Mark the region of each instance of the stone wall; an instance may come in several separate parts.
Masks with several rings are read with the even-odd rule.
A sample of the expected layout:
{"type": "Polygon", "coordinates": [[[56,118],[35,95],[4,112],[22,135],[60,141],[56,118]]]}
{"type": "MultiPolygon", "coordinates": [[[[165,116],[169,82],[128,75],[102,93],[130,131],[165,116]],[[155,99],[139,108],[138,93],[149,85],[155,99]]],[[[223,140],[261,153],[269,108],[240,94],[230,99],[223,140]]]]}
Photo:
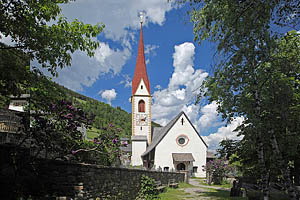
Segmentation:
{"type": "MultiPolygon", "coordinates": [[[[160,180],[163,184],[167,184],[170,179],[174,179],[178,182],[184,182],[184,174],[172,172],[164,172],[148,171],[136,169],[118,168],[87,164],[78,164],[61,161],[53,161],[38,160],[40,161],[35,161],[31,168],[35,169],[29,173],[25,172],[28,176],[18,185],[23,185],[21,193],[37,199],[48,197],[53,200],[53,197],[65,197],[72,198],[82,196],[86,199],[94,199],[98,197],[101,199],[124,199],[128,200],[135,199],[140,187],[140,180],[142,175],[148,176],[156,180],[160,180]]],[[[10,175],[0,173],[1,187],[7,192],[15,192],[10,190],[12,189],[12,183],[6,184],[5,182],[12,179],[6,176],[10,175]],[[6,186],[10,188],[5,189],[6,186]]]]}

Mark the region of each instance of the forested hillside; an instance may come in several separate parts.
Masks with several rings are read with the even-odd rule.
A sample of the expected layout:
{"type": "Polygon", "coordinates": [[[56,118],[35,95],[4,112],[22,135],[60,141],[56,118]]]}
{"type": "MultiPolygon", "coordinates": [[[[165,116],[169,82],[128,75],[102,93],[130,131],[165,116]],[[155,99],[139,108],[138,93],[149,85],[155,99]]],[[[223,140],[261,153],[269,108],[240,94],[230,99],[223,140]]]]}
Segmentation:
{"type": "MultiPolygon", "coordinates": [[[[95,115],[95,119],[93,123],[93,128],[88,131],[90,137],[96,134],[97,130],[109,125],[112,124],[121,129],[121,137],[129,137],[130,139],[131,133],[131,114],[123,110],[119,107],[115,108],[107,104],[85,96],[68,89],[62,86],[58,85],[57,86],[64,91],[68,99],[72,100],[73,104],[77,107],[79,107],[89,114],[95,115]]],[[[152,122],[152,126],[160,126],[159,124],[152,122]]]]}

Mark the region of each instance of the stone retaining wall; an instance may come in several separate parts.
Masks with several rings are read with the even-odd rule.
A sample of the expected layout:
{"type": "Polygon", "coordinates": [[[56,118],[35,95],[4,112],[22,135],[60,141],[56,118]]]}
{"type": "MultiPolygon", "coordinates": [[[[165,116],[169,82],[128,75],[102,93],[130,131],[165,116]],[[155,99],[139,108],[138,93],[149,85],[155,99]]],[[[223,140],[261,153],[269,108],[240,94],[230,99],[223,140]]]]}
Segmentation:
{"type": "Polygon", "coordinates": [[[116,199],[134,199],[138,192],[140,187],[140,180],[142,175],[148,176],[156,180],[160,180],[164,184],[168,184],[169,179],[174,179],[178,182],[184,182],[184,174],[169,172],[162,172],[148,171],[136,169],[118,168],[107,167],[87,164],[74,164],[57,161],[52,161],[50,162],[44,162],[43,164],[39,165],[40,177],[45,180],[46,187],[48,191],[47,194],[55,194],[58,196],[67,196],[72,197],[78,195],[77,193],[81,190],[81,194],[85,197],[91,197],[93,198],[98,197],[103,198],[109,195],[113,197],[119,197],[116,199]]]}
{"type": "MultiPolygon", "coordinates": [[[[0,184],[3,190],[2,191],[7,194],[0,194],[5,197],[13,192],[14,183],[11,181],[15,178],[19,179],[18,185],[22,185],[21,190],[22,196],[30,196],[34,199],[53,199],[53,197],[67,197],[67,199],[83,196],[86,199],[95,199],[97,196],[100,199],[121,199],[128,200],[135,199],[140,187],[140,180],[142,175],[148,176],[156,180],[160,180],[163,184],[167,184],[170,179],[174,179],[178,182],[184,182],[184,174],[172,172],[160,172],[135,169],[120,168],[108,167],[96,165],[71,163],[62,161],[44,160],[39,160],[34,162],[30,167],[26,167],[26,171],[21,178],[25,180],[20,181],[20,177],[14,177],[14,174],[11,169],[0,172],[0,184]],[[9,171],[13,173],[6,173],[9,171]]],[[[7,163],[0,162],[1,168],[5,166],[8,167],[7,163]]]]}

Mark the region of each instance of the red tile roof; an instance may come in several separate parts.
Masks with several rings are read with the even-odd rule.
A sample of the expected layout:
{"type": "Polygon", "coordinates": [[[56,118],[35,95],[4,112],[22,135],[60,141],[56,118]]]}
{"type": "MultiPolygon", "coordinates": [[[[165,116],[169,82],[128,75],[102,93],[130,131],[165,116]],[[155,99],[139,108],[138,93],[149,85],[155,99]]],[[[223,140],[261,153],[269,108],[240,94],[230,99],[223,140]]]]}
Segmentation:
{"type": "Polygon", "coordinates": [[[132,82],[132,95],[136,94],[135,93],[142,78],[144,82],[149,93],[150,94],[151,94],[150,87],[150,82],[147,75],[145,60],[144,51],[143,39],[142,24],[141,25],[140,39],[139,42],[138,53],[137,57],[135,70],[134,75],[132,82]]]}

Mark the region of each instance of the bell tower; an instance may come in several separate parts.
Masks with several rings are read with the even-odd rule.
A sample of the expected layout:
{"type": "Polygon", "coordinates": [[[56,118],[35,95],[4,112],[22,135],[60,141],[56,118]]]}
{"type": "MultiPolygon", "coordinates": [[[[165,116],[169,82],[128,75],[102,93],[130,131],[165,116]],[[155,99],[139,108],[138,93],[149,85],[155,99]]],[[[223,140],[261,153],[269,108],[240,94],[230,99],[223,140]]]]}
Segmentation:
{"type": "Polygon", "coordinates": [[[141,21],[140,20],[141,26],[140,37],[139,42],[138,51],[135,69],[134,76],[132,82],[132,94],[131,98],[132,106],[132,151],[131,164],[135,166],[139,165],[143,165],[143,162],[141,156],[146,150],[147,145],[151,144],[151,97],[150,82],[147,75],[144,52],[143,35],[142,27],[143,21],[143,14],[141,11],[140,15],[141,21]]]}

